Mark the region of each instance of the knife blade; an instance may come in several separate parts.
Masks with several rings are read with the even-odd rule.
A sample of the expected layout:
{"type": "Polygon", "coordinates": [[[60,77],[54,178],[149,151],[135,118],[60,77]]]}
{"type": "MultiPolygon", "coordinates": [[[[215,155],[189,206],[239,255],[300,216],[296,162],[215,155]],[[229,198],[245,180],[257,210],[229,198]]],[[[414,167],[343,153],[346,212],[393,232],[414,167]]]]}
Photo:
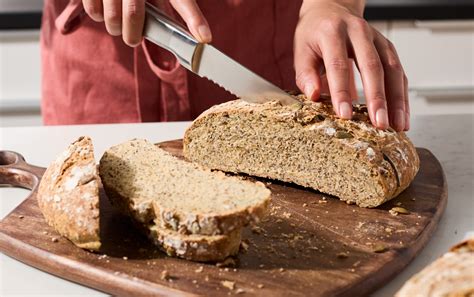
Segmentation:
{"type": "Polygon", "coordinates": [[[256,103],[262,103],[274,100],[280,101],[283,105],[300,104],[300,102],[279,88],[240,64],[211,45],[198,42],[185,28],[178,24],[153,5],[146,3],[146,16],[144,30],[144,37],[148,40],[168,50],[175,55],[181,65],[201,77],[207,78],[236,96],[246,101],[256,103]]]}

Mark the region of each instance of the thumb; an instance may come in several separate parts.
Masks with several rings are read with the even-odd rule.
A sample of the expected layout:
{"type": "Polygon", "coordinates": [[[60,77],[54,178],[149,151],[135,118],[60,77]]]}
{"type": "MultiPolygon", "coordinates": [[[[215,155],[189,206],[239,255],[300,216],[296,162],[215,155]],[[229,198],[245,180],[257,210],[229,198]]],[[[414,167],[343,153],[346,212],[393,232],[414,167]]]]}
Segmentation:
{"type": "Polygon", "coordinates": [[[192,34],[197,40],[201,42],[208,43],[212,41],[212,36],[210,28],[208,23],[195,0],[170,0],[170,3],[173,7],[183,19],[186,23],[189,29],[192,34]]]}

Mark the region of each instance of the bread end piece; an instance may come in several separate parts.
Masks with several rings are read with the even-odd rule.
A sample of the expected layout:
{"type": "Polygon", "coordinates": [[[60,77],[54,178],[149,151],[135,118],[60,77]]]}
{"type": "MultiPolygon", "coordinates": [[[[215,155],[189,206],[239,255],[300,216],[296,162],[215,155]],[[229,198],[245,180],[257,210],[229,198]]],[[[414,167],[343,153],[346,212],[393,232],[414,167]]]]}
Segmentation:
{"type": "Polygon", "coordinates": [[[67,238],[78,247],[94,251],[99,250],[101,246],[99,228],[99,186],[100,182],[95,161],[92,142],[89,137],[80,137],[67,148],[46,170],[39,185],[37,198],[40,209],[47,223],[51,226],[61,235],[67,238]]]}

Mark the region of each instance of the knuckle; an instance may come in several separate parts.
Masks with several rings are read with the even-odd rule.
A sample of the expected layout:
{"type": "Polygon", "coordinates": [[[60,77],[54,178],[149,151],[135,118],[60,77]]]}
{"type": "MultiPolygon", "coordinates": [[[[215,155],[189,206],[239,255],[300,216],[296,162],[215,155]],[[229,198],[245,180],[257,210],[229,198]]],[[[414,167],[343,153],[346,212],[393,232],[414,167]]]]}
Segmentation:
{"type": "Polygon", "coordinates": [[[124,17],[131,20],[137,20],[144,16],[144,12],[142,8],[137,2],[138,1],[131,1],[126,5],[124,13],[124,17]]]}
{"type": "Polygon", "coordinates": [[[327,64],[326,67],[336,71],[348,71],[349,69],[348,61],[347,59],[339,58],[335,58],[327,62],[327,64]]]}
{"type": "Polygon", "coordinates": [[[385,104],[386,98],[385,99],[385,94],[381,92],[374,92],[371,97],[371,101],[375,103],[380,103],[385,104]]]}
{"type": "Polygon", "coordinates": [[[383,68],[380,60],[381,59],[373,57],[375,58],[370,58],[363,64],[365,69],[369,71],[375,72],[381,74],[383,73],[383,68]]]}
{"type": "Polygon", "coordinates": [[[121,24],[121,19],[122,17],[120,13],[117,9],[111,8],[106,8],[108,9],[104,9],[104,18],[106,22],[112,25],[117,25],[121,24]]]}
{"type": "Polygon", "coordinates": [[[354,27],[356,29],[361,32],[365,33],[366,35],[370,35],[371,33],[370,25],[369,25],[367,21],[361,18],[356,17],[356,18],[351,21],[351,23],[354,27]]]}
{"type": "Polygon", "coordinates": [[[320,22],[322,23],[320,24],[322,31],[328,34],[335,34],[339,33],[345,28],[345,24],[343,20],[339,19],[326,19],[320,22]]]}
{"type": "Polygon", "coordinates": [[[393,72],[401,73],[403,72],[403,68],[400,62],[397,60],[393,58],[389,58],[388,63],[387,61],[387,66],[386,66],[389,70],[393,72]]]}

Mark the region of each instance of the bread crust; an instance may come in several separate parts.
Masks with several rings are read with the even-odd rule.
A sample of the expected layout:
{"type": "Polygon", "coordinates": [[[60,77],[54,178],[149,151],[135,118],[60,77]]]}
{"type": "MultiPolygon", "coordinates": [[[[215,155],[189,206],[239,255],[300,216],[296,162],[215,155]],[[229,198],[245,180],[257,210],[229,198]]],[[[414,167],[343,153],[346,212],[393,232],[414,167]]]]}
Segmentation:
{"type": "Polygon", "coordinates": [[[40,183],[37,196],[39,207],[48,224],[54,228],[58,233],[67,238],[77,246],[89,250],[99,250],[101,245],[99,231],[99,177],[94,159],[93,146],[90,137],[81,137],[74,142],[48,167],[43,176],[40,183]]]}
{"type": "Polygon", "coordinates": [[[410,278],[396,294],[395,297],[430,296],[474,296],[474,237],[453,246],[450,251],[410,278]]]}
{"type": "Polygon", "coordinates": [[[209,236],[203,235],[188,235],[169,229],[161,228],[154,223],[152,212],[145,216],[130,205],[130,200],[122,196],[113,188],[109,188],[105,186],[104,189],[111,204],[124,214],[131,218],[134,225],[156,245],[162,249],[167,255],[179,257],[190,261],[207,262],[216,262],[237,254],[239,250],[241,238],[241,229],[237,229],[231,232],[227,235],[213,235],[209,236]]]}
{"type": "MultiPolygon", "coordinates": [[[[184,139],[184,156],[189,160],[219,170],[244,173],[293,183],[319,190],[314,184],[303,180],[294,181],[285,174],[268,175],[256,173],[254,169],[261,164],[256,164],[251,168],[237,170],[231,166],[227,166],[214,163],[201,159],[192,144],[204,130],[208,133],[211,139],[220,133],[224,133],[226,128],[220,127],[214,131],[205,130],[208,123],[220,120],[224,117],[241,117],[243,125],[247,119],[259,117],[259,123],[277,125],[289,131],[297,130],[302,135],[311,135],[338,138],[338,133],[342,135],[341,139],[337,139],[338,144],[346,155],[355,155],[360,156],[358,162],[365,164],[378,174],[376,183],[381,185],[383,193],[377,197],[369,199],[357,199],[349,195],[345,196],[339,196],[340,199],[364,207],[375,207],[395,197],[408,187],[418,171],[419,167],[419,158],[415,148],[404,132],[396,132],[392,129],[386,130],[379,130],[371,125],[367,112],[367,108],[363,105],[354,106],[353,120],[344,120],[337,118],[329,101],[317,102],[312,102],[301,96],[296,96],[300,100],[300,105],[282,106],[276,101],[259,104],[250,103],[240,100],[231,101],[212,107],[199,116],[187,130],[184,139]]],[[[259,149],[258,144],[248,143],[255,150],[259,149]]],[[[209,160],[215,156],[209,156],[209,160]]],[[[217,146],[214,142],[212,146],[217,146]]]]}

